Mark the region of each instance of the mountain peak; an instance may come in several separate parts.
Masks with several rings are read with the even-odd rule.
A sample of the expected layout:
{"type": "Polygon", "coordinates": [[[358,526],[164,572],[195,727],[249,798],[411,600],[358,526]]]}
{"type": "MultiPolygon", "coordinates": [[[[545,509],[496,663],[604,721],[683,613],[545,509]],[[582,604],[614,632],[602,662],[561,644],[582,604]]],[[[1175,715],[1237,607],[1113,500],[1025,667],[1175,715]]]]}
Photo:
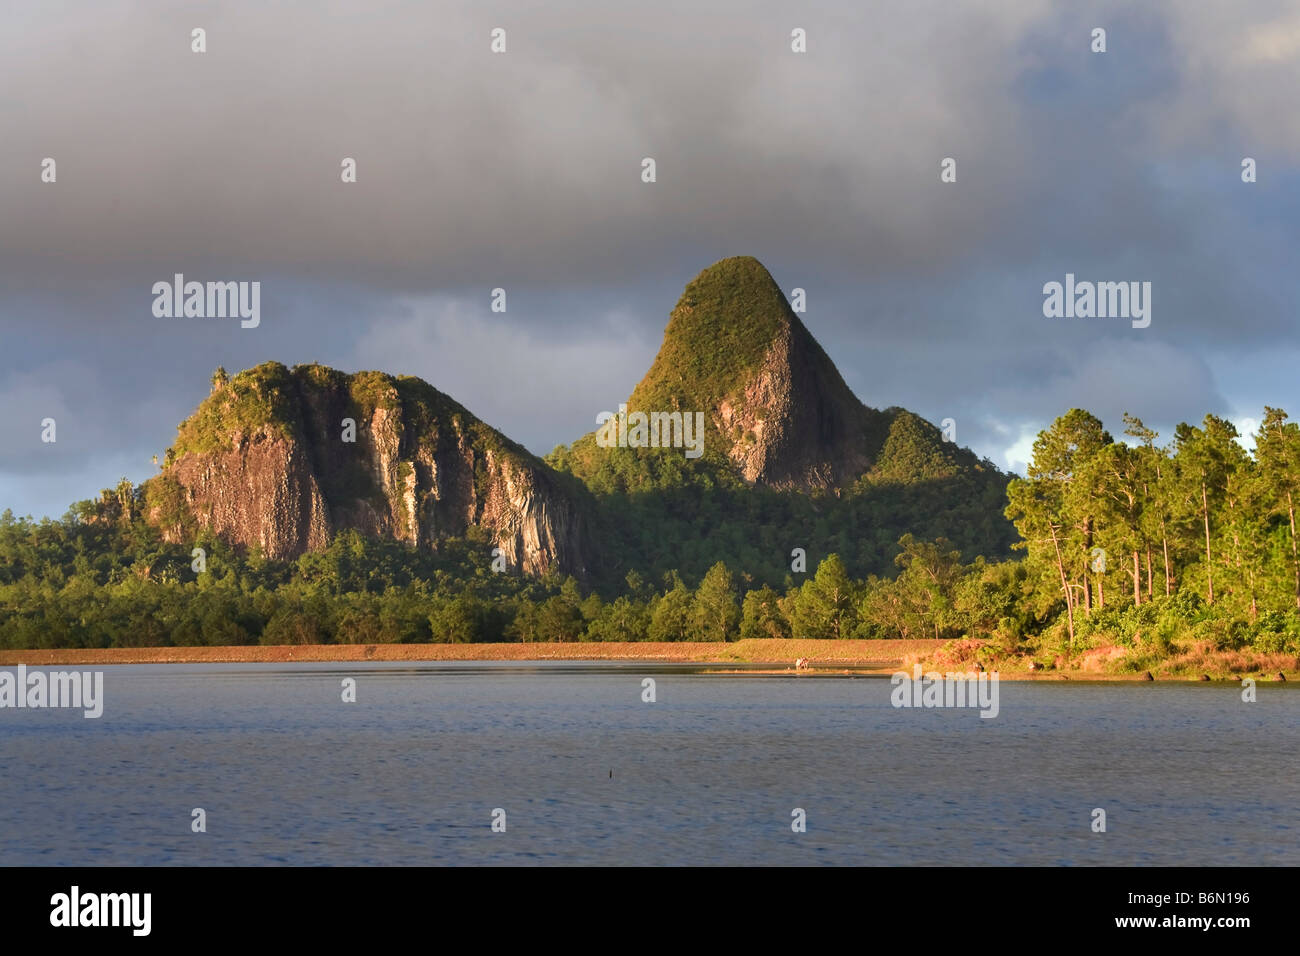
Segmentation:
{"type": "Polygon", "coordinates": [[[888,415],[866,408],[851,392],[833,363],[796,315],[778,284],[758,259],[740,255],[712,264],[688,283],[670,317],[659,353],[627,403],[630,411],[702,411],[706,424],[706,455],[729,464],[746,483],[806,489],[846,486],[868,469],[888,431],[888,415]]]}
{"type": "Polygon", "coordinates": [[[773,340],[798,322],[781,290],[766,268],[755,258],[746,256],[724,259],[707,268],[688,283],[670,317],[658,356],[628,402],[631,408],[647,408],[656,403],[680,401],[693,408],[712,403],[761,362],[773,340]]]}

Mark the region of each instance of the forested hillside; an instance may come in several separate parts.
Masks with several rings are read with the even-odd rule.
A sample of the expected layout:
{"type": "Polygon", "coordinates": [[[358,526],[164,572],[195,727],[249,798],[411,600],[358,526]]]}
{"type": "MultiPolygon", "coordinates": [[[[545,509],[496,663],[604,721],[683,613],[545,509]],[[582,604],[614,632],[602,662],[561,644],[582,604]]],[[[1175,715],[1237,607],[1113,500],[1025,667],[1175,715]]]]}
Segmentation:
{"type": "MultiPolygon", "coordinates": [[[[495,570],[490,538],[481,532],[446,541],[436,552],[343,531],[325,549],[275,561],[201,533],[193,544],[167,544],[143,517],[141,491],[127,483],[74,507],[60,522],[0,518],[0,646],[13,648],[324,642],[733,640],[744,636],[970,638],[980,656],[995,661],[1033,656],[1049,661],[1103,646],[1126,649],[1126,666],[1137,669],[1175,653],[1248,651],[1268,655],[1300,653],[1300,558],[1294,512],[1300,491],[1300,429],[1278,409],[1267,409],[1252,454],[1243,448],[1231,423],[1208,415],[1200,426],[1181,425],[1165,445],[1136,418],[1127,418],[1126,441],[1116,441],[1090,413],[1072,409],[1039,436],[1026,478],[1013,480],[1002,506],[1023,537],[1015,559],[967,558],[949,540],[908,533],[890,547],[829,526],[821,530],[845,553],[808,550],[801,560],[796,542],[765,539],[765,508],[783,508],[777,492],[752,490],[746,514],[716,512],[716,527],[686,529],[662,520],[665,511],[625,512],[625,518],[657,516],[663,562],[676,553],[699,573],[626,568],[616,588],[582,588],[573,577],[532,577],[495,570]],[[861,574],[850,569],[872,547],[890,560],[888,570],[861,574]]],[[[942,476],[901,485],[883,475],[866,479],[841,501],[807,498],[810,538],[820,509],[857,508],[867,528],[873,508],[912,507],[917,518],[942,507],[942,476]]]]}

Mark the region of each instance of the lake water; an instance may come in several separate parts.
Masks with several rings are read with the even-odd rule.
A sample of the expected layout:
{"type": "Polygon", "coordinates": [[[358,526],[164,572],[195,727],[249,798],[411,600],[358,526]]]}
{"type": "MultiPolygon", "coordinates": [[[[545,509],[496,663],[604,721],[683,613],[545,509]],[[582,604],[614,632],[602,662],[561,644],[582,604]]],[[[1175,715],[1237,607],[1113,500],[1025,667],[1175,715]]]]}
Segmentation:
{"type": "Polygon", "coordinates": [[[1260,683],[1256,703],[1242,703],[1238,684],[1001,683],[999,716],[983,720],[976,709],[894,709],[887,678],[722,676],[666,664],[501,662],[420,664],[142,665],[104,668],[105,715],[94,721],[75,711],[0,710],[0,865],[527,864],[1241,864],[1300,865],[1300,687],[1260,683]],[[344,677],[357,679],[357,703],[340,700],[344,677]],[[191,810],[206,810],[207,833],[191,833],[191,810]],[[656,703],[642,703],[642,678],[656,679],[656,703]],[[1107,812],[1107,833],[1091,832],[1092,809],[1107,812]],[[806,811],[807,832],[791,832],[792,809],[806,811]],[[491,830],[495,808],[505,810],[506,832],[491,830]]]}

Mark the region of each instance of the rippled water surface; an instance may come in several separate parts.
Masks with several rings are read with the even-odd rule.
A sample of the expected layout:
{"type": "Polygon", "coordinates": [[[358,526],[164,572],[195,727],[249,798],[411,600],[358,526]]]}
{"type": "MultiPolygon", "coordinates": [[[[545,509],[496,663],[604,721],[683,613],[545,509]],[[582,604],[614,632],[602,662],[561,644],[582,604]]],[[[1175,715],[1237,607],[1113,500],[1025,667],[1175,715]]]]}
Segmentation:
{"type": "Polygon", "coordinates": [[[982,720],[976,710],[894,709],[887,679],[874,678],[720,676],[662,664],[509,663],[142,665],[105,668],[105,716],[95,721],[69,711],[0,710],[0,864],[818,864],[1300,864],[1300,688],[1261,683],[1256,704],[1241,703],[1238,685],[1001,683],[999,716],[982,720]],[[357,680],[357,703],[341,702],[341,680],[357,680]],[[1091,810],[1107,811],[1107,833],[1091,833],[1091,810]],[[207,833],[191,833],[191,810],[207,812],[207,833]],[[806,810],[807,833],[791,832],[793,808],[806,810]],[[657,681],[655,704],[641,702],[646,675],[657,681]],[[490,828],[495,807],[506,813],[506,833],[490,828]]]}

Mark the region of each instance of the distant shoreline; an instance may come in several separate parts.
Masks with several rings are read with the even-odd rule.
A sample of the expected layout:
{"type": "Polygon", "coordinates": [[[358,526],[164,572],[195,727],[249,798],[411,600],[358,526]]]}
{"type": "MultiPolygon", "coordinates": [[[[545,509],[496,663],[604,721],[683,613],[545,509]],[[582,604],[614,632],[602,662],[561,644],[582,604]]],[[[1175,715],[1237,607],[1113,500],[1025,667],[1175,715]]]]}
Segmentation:
{"type": "Polygon", "coordinates": [[[180,646],[128,648],[81,648],[0,650],[0,666],[19,664],[36,665],[174,663],[227,663],[401,661],[472,661],[627,660],[718,664],[765,663],[793,665],[797,658],[806,657],[818,665],[893,668],[901,665],[905,656],[930,653],[945,642],[932,640],[797,640],[765,639],[730,642],[619,642],[457,643],[180,646]]]}
{"type": "MultiPolygon", "coordinates": [[[[726,673],[754,675],[787,673],[804,675],[887,674],[911,668],[919,659],[927,671],[964,671],[968,665],[939,665],[926,660],[947,642],[936,640],[821,640],[755,639],[732,642],[578,642],[550,643],[242,645],[124,648],[0,649],[0,667],[152,664],[333,662],[640,661],[651,663],[691,663],[726,669],[727,665],[774,665],[770,669],[749,667],[726,673]],[[811,662],[808,670],[795,671],[795,661],[802,656],[811,662]]],[[[1143,673],[1031,671],[1007,668],[998,671],[1000,679],[1020,681],[1133,682],[1146,680],[1143,673]]],[[[1156,676],[1157,681],[1193,682],[1195,677],[1168,673],[1156,676]]],[[[1214,680],[1239,680],[1243,675],[1217,673],[1214,680]]]]}

